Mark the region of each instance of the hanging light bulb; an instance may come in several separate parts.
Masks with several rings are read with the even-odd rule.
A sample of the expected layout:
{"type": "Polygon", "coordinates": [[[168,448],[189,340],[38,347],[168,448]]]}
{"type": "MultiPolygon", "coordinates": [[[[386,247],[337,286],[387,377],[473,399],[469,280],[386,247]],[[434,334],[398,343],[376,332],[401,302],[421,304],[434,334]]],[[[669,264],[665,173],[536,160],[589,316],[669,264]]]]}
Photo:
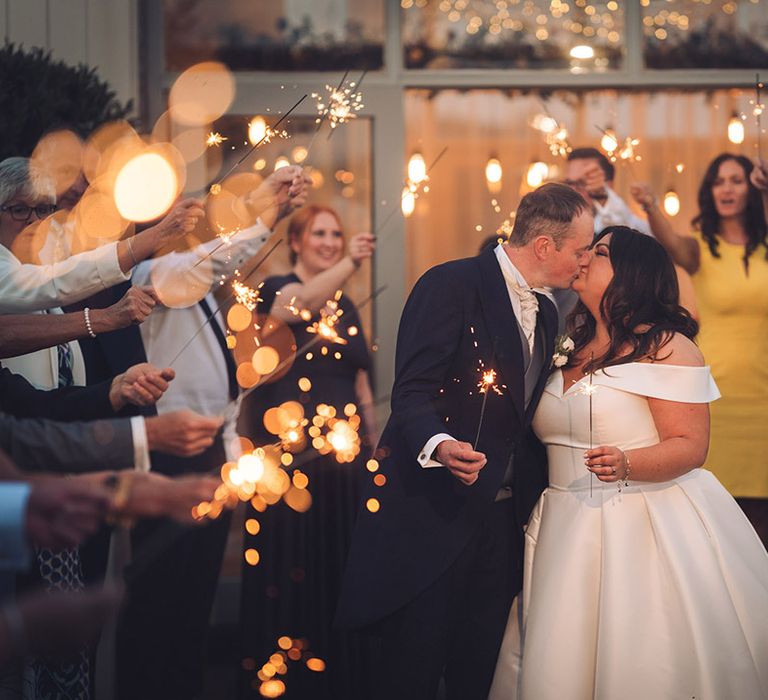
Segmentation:
{"type": "Polygon", "coordinates": [[[586,60],[594,58],[594,50],[591,46],[585,45],[578,45],[570,48],[570,54],[571,58],[582,60],[586,60]]]}
{"type": "Polygon", "coordinates": [[[411,216],[415,209],[415,193],[408,187],[404,187],[401,200],[401,207],[403,215],[407,218],[411,216]]]}
{"type": "Polygon", "coordinates": [[[494,185],[501,182],[503,172],[500,161],[496,158],[491,157],[488,161],[485,168],[485,176],[489,185],[494,185]]]}
{"type": "Polygon", "coordinates": [[[664,196],[663,205],[665,212],[670,216],[674,217],[680,212],[680,200],[678,195],[675,190],[670,188],[664,196]]]}
{"type": "Polygon", "coordinates": [[[267,130],[267,125],[265,119],[261,116],[256,116],[249,122],[248,129],[248,137],[251,144],[255,145],[261,141],[266,136],[267,130]]]}
{"type": "Polygon", "coordinates": [[[610,154],[616,151],[618,147],[618,140],[614,132],[610,129],[606,129],[603,134],[601,141],[601,146],[603,150],[610,154]]]}
{"type": "Polygon", "coordinates": [[[735,112],[729,121],[727,129],[728,133],[728,139],[734,144],[742,144],[744,140],[745,136],[744,126],[743,122],[735,112]]]}
{"type": "Polygon", "coordinates": [[[289,166],[290,162],[287,157],[283,156],[279,156],[275,162],[274,170],[276,171],[281,168],[289,166]]]}
{"type": "Polygon", "coordinates": [[[529,187],[534,188],[538,187],[545,181],[549,174],[549,167],[546,163],[539,161],[530,163],[526,175],[526,182],[529,187]]]}
{"type": "Polygon", "coordinates": [[[413,183],[418,184],[426,178],[426,164],[424,158],[420,153],[416,152],[410,157],[408,164],[408,178],[413,183]]]}

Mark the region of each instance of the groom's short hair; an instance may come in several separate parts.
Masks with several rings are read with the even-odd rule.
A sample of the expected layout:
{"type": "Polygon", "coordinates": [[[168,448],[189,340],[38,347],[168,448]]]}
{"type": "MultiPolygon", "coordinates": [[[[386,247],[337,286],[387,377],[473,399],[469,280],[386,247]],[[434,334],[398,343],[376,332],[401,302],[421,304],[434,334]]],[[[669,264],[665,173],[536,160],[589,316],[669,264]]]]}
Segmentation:
{"type": "Polygon", "coordinates": [[[552,238],[558,251],[567,235],[572,221],[584,211],[591,209],[583,196],[571,187],[560,183],[548,183],[523,196],[517,211],[513,231],[507,243],[513,247],[524,247],[538,235],[545,235],[552,238]]]}

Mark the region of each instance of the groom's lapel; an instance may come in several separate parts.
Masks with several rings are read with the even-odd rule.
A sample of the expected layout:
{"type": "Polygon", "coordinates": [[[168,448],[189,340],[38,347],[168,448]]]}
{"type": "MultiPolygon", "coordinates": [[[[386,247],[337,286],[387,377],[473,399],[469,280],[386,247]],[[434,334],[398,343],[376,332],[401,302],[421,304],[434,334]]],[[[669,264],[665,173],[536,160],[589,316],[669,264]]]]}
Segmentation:
{"type": "Polygon", "coordinates": [[[484,250],[477,258],[480,270],[479,286],[482,311],[489,333],[495,345],[494,368],[500,376],[498,385],[506,384],[508,397],[512,400],[521,419],[524,415],[524,367],[522,346],[517,322],[509,298],[509,293],[493,248],[484,250]]]}
{"type": "Polygon", "coordinates": [[[526,411],[526,420],[531,417],[537,406],[550,373],[551,362],[558,325],[557,309],[550,299],[542,294],[536,293],[539,304],[539,311],[537,321],[537,333],[543,333],[544,345],[544,355],[541,372],[526,411]]]}

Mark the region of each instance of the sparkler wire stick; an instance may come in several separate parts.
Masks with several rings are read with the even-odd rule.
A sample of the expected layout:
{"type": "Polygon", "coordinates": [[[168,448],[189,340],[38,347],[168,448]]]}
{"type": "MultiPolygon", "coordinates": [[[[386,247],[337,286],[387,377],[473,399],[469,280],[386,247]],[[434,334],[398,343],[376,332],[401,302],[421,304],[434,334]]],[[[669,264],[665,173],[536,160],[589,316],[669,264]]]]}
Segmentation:
{"type": "MultiPolygon", "coordinates": [[[[590,452],[593,448],[593,376],[593,372],[590,371],[589,376],[588,391],[589,413],[589,446],[590,452]]],[[[594,472],[590,471],[590,498],[592,498],[593,492],[593,484],[594,472]]]]}
{"type": "MultiPolygon", "coordinates": [[[[220,311],[226,303],[234,297],[234,292],[231,292],[216,308],[206,319],[204,323],[199,327],[195,333],[182,347],[168,365],[173,367],[173,365],[187,348],[220,311]]],[[[254,267],[248,275],[242,280],[243,282],[253,275],[269,257],[274,251],[283,241],[282,237],[276,241],[260,261],[254,267]]]]}
{"type": "MultiPolygon", "coordinates": [[[[476,450],[478,442],[480,437],[488,396],[490,392],[490,386],[486,385],[483,398],[477,432],[473,444],[473,450],[476,450]]],[[[495,336],[493,344],[491,360],[491,367],[495,364],[498,336],[495,336]]]]}
{"type": "Polygon", "coordinates": [[[760,80],[760,76],[757,72],[755,82],[755,106],[754,113],[756,121],[757,132],[756,139],[757,158],[758,158],[759,167],[764,170],[762,162],[761,145],[761,117],[762,113],[761,98],[761,89],[763,85],[760,80]]]}

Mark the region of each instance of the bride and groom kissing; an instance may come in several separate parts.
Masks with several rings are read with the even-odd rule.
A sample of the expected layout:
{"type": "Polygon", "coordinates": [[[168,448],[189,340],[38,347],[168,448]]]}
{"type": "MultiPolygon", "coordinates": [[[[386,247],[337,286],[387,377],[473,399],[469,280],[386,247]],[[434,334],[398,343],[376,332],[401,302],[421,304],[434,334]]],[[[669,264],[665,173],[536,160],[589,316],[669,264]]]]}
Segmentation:
{"type": "Polygon", "coordinates": [[[624,227],[609,227],[593,240],[593,217],[585,200],[568,185],[547,184],[521,199],[511,240],[474,258],[439,265],[422,275],[406,303],[399,328],[391,416],[376,451],[384,486],[369,484],[362,501],[375,496],[381,504],[376,513],[360,508],[337,613],[337,625],[380,635],[383,658],[374,684],[379,698],[433,700],[442,679],[447,700],[586,698],[758,698],[768,696],[768,555],[735,502],[711,474],[701,468],[708,447],[708,403],[720,395],[694,343],[697,324],[679,305],[674,266],[656,241],[624,227]],[[552,368],[558,312],[542,287],[569,288],[580,294],[572,332],[575,348],[563,369],[552,368]],[[495,371],[494,385],[483,384],[483,372],[495,371]]]}

